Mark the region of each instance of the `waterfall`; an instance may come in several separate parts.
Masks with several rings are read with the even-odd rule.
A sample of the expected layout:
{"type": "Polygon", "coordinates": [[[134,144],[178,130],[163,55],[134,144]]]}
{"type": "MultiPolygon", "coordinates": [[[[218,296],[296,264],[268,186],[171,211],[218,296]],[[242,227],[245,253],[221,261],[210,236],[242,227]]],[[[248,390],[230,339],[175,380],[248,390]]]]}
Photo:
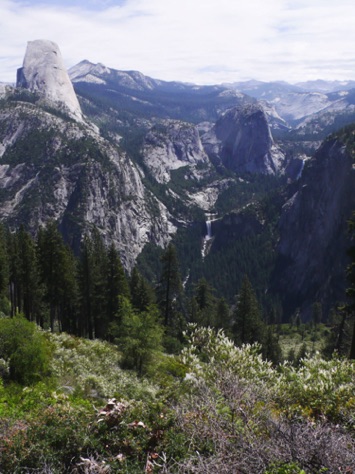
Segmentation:
{"type": "Polygon", "coordinates": [[[296,178],[296,180],[299,180],[301,178],[302,174],[305,164],[305,160],[303,159],[301,163],[301,167],[296,178]]]}
{"type": "Polygon", "coordinates": [[[211,226],[212,222],[209,218],[207,221],[206,219],[206,225],[207,233],[205,237],[206,240],[210,240],[212,237],[212,231],[211,226]]]}
{"type": "Polygon", "coordinates": [[[213,217],[217,216],[215,215],[217,214],[207,214],[206,217],[206,233],[203,239],[202,250],[201,248],[202,258],[204,259],[208,252],[211,246],[212,242],[209,242],[213,239],[212,232],[212,227],[213,217]]]}

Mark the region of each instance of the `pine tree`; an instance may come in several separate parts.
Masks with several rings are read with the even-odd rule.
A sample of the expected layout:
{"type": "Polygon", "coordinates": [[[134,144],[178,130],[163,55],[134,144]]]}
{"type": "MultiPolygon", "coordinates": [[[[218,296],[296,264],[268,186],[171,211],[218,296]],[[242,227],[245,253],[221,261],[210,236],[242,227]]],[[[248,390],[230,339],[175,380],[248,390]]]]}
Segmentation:
{"type": "Polygon", "coordinates": [[[63,298],[60,304],[60,330],[73,334],[77,334],[78,332],[79,297],[78,282],[78,262],[72,251],[66,246],[64,247],[63,262],[62,261],[64,273],[62,279],[63,291],[62,289],[63,298]]]}
{"type": "Polygon", "coordinates": [[[145,311],[149,306],[155,302],[155,298],[154,291],[145,278],[141,275],[136,267],[134,267],[131,274],[129,282],[130,292],[131,298],[131,302],[134,308],[139,311],[145,311]]]}
{"type": "Polygon", "coordinates": [[[198,282],[195,287],[195,297],[198,304],[200,310],[202,310],[209,307],[213,305],[214,302],[213,291],[212,287],[210,286],[205,278],[201,278],[198,282]]]}
{"type": "Polygon", "coordinates": [[[78,330],[77,334],[82,337],[89,337],[93,338],[93,315],[94,305],[93,301],[94,295],[94,287],[92,247],[91,241],[89,237],[85,236],[82,243],[78,267],[79,310],[78,330]]]}
{"type": "Polygon", "coordinates": [[[236,307],[234,313],[234,317],[233,332],[235,340],[238,344],[244,344],[248,343],[261,342],[263,337],[263,323],[261,319],[261,315],[259,305],[255,293],[247,276],[245,276],[239,293],[237,299],[236,307]]]}
{"type": "Polygon", "coordinates": [[[280,363],[282,358],[282,353],[280,345],[277,337],[273,331],[272,326],[268,326],[265,331],[264,336],[262,342],[262,354],[264,358],[272,362],[276,365],[280,363]]]}
{"type": "Polygon", "coordinates": [[[91,235],[92,249],[92,263],[93,289],[94,293],[93,304],[93,325],[94,337],[104,337],[105,335],[107,324],[107,298],[108,264],[108,255],[107,248],[98,229],[95,227],[91,235]]]}
{"type": "Polygon", "coordinates": [[[179,268],[176,250],[174,245],[170,243],[161,257],[162,267],[162,271],[157,291],[157,298],[159,306],[161,310],[165,326],[173,326],[178,313],[182,310],[182,298],[183,290],[179,268]]]}
{"type": "Polygon", "coordinates": [[[322,306],[320,302],[315,302],[312,306],[312,318],[315,329],[321,323],[322,319],[322,306]]]}
{"type": "Polygon", "coordinates": [[[98,232],[95,229],[91,236],[86,235],[83,240],[79,259],[78,268],[79,304],[80,309],[79,324],[78,330],[80,335],[92,339],[95,337],[103,337],[107,326],[107,312],[106,308],[107,304],[106,298],[107,284],[107,251],[98,232]]]}
{"type": "Polygon", "coordinates": [[[196,299],[193,295],[191,298],[189,298],[187,306],[188,306],[188,320],[190,323],[194,323],[199,324],[201,319],[200,316],[200,309],[196,299]]]}
{"type": "Polygon", "coordinates": [[[217,302],[215,297],[213,293],[214,289],[210,286],[205,278],[201,278],[195,286],[193,298],[190,302],[190,320],[204,326],[208,326],[215,327],[216,321],[216,312],[217,302]]]}
{"type": "Polygon", "coordinates": [[[217,303],[216,314],[215,323],[215,327],[218,329],[230,330],[230,310],[228,305],[225,299],[224,298],[220,298],[217,303]]]}
{"type": "Polygon", "coordinates": [[[113,244],[111,244],[108,250],[107,257],[106,289],[106,321],[101,321],[100,324],[101,328],[99,332],[96,329],[97,337],[101,337],[105,336],[108,324],[113,321],[118,312],[121,299],[121,297],[130,298],[130,290],[127,278],[124,271],[118,252],[113,244]]]}
{"type": "Polygon", "coordinates": [[[6,291],[8,284],[9,276],[8,257],[7,246],[6,235],[4,227],[0,224],[0,295],[6,291]]]}
{"type": "Polygon", "coordinates": [[[58,330],[67,329],[76,326],[76,270],[74,260],[71,252],[65,245],[55,223],[52,221],[47,224],[46,228],[41,228],[38,233],[37,242],[37,247],[39,268],[40,280],[44,287],[44,297],[49,306],[50,314],[50,327],[53,332],[57,323],[58,330]]]}
{"type": "MultiPolygon", "coordinates": [[[[350,359],[355,359],[355,323],[354,319],[355,309],[355,245],[352,245],[348,251],[348,254],[351,259],[351,261],[347,269],[347,278],[350,286],[347,290],[347,295],[353,300],[352,304],[347,305],[347,311],[351,316],[353,320],[352,343],[351,341],[350,353],[349,355],[350,359]]],[[[348,224],[352,239],[354,240],[355,236],[355,212],[348,224]]]]}
{"type": "Polygon", "coordinates": [[[350,340],[349,327],[350,320],[347,306],[343,305],[331,311],[329,320],[330,330],[325,342],[325,346],[323,349],[323,354],[327,357],[331,357],[334,351],[338,354],[344,356],[349,353],[350,340]]]}
{"type": "Polygon", "coordinates": [[[18,279],[17,284],[20,290],[19,292],[18,308],[20,312],[22,312],[29,321],[35,321],[39,324],[42,320],[40,313],[40,302],[41,294],[39,280],[36,246],[34,241],[28,232],[27,233],[22,225],[18,232],[13,236],[16,240],[17,258],[18,267],[17,272],[18,279]]]}
{"type": "Polygon", "coordinates": [[[9,233],[7,235],[7,251],[8,257],[9,289],[9,293],[11,309],[11,315],[12,317],[19,312],[19,308],[21,297],[21,293],[19,288],[20,284],[19,267],[20,269],[18,246],[18,242],[15,234],[9,233]]]}
{"type": "Polygon", "coordinates": [[[140,376],[148,369],[154,358],[154,354],[162,349],[163,328],[160,322],[160,318],[159,311],[155,305],[153,305],[143,312],[135,311],[128,299],[121,295],[120,300],[118,320],[120,321],[119,325],[111,324],[110,330],[115,342],[119,347],[123,354],[122,365],[127,368],[136,370],[140,376]]]}

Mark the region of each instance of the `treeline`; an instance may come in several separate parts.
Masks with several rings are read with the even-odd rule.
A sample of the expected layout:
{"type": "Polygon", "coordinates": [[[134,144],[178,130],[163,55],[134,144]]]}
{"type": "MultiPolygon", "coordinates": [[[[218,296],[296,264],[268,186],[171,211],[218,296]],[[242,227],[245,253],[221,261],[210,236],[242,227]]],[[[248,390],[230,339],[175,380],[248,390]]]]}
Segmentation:
{"type": "Polygon", "coordinates": [[[8,311],[12,317],[17,313],[23,313],[27,319],[53,331],[64,331],[78,336],[92,338],[106,338],[109,324],[117,313],[119,296],[130,298],[130,288],[118,252],[113,245],[106,247],[98,231],[94,230],[90,236],[86,236],[82,243],[80,255],[76,257],[72,251],[65,243],[54,222],[50,222],[46,227],[40,228],[35,240],[22,226],[17,232],[11,233],[1,227],[0,234],[0,290],[3,297],[2,310],[6,312],[6,300],[10,301],[8,311]]]}
{"type": "Polygon", "coordinates": [[[134,268],[129,277],[125,272],[118,252],[113,244],[106,246],[98,231],[94,229],[92,233],[83,239],[79,256],[75,256],[71,249],[65,244],[56,224],[51,222],[39,229],[35,239],[22,227],[14,233],[0,227],[0,273],[1,311],[11,316],[21,313],[30,321],[52,331],[63,332],[90,339],[97,338],[119,343],[126,355],[127,366],[143,371],[151,343],[153,350],[160,346],[169,352],[178,352],[183,342],[183,333],[188,323],[222,329],[239,344],[258,342],[262,343],[264,355],[276,363],[280,358],[280,352],[276,338],[270,328],[263,322],[262,313],[249,280],[245,277],[232,310],[223,298],[216,296],[215,291],[203,277],[194,286],[192,294],[186,296],[181,277],[176,249],[171,243],[162,253],[160,278],[154,287],[134,268]],[[142,356],[142,344],[146,352],[142,356]]]}

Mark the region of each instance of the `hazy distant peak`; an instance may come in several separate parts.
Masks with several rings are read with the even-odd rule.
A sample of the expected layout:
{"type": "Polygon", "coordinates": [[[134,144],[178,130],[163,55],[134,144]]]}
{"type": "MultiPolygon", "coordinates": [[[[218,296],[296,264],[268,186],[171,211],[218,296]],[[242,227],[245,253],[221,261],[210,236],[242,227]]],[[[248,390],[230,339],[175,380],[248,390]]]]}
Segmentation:
{"type": "Polygon", "coordinates": [[[334,80],[336,81],[328,81],[319,79],[317,80],[307,81],[298,83],[297,86],[309,91],[319,92],[323,93],[327,93],[339,91],[344,90],[349,90],[355,88],[355,81],[350,80],[344,81],[334,80]]]}

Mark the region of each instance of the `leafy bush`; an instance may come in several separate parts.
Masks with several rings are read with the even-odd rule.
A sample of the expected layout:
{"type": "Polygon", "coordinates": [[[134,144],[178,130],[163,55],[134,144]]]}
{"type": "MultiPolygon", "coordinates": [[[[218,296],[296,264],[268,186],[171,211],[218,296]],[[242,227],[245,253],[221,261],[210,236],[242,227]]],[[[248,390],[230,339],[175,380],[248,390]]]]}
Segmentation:
{"type": "Polygon", "coordinates": [[[121,352],[112,344],[98,340],[90,340],[77,338],[64,333],[60,334],[47,333],[54,348],[51,366],[53,375],[57,377],[59,385],[66,391],[77,393],[83,396],[106,399],[114,396],[118,397],[150,400],[154,398],[158,388],[152,383],[145,379],[139,379],[136,375],[123,370],[119,367],[122,357],[121,352]]]}
{"type": "Polygon", "coordinates": [[[355,362],[345,359],[341,359],[335,356],[330,360],[324,360],[318,352],[312,357],[306,357],[300,361],[300,366],[296,368],[287,363],[280,367],[280,372],[277,383],[274,388],[275,399],[281,409],[289,416],[297,416],[301,415],[316,419],[322,417],[326,417],[334,422],[348,420],[355,427],[352,413],[355,408],[355,362]]]}
{"type": "Polygon", "coordinates": [[[216,472],[229,474],[236,472],[291,474],[330,472],[352,472],[355,468],[355,441],[345,428],[351,427],[355,386],[355,366],[353,362],[337,359],[325,361],[318,356],[303,360],[298,369],[286,363],[279,369],[262,360],[258,352],[258,347],[248,345],[238,348],[220,331],[216,334],[212,329],[192,327],[188,337],[188,345],[182,355],[182,359],[189,369],[186,384],[191,387],[176,404],[174,408],[177,415],[177,427],[189,441],[184,459],[179,462],[179,473],[195,473],[216,472]]]}
{"type": "Polygon", "coordinates": [[[21,316],[10,318],[6,318],[0,319],[0,357],[8,362],[9,372],[9,379],[24,385],[30,385],[48,376],[50,372],[51,351],[51,346],[43,333],[39,330],[35,324],[30,322],[21,316]]]}
{"type": "Polygon", "coordinates": [[[66,472],[71,472],[70,466],[75,460],[79,460],[80,454],[91,447],[91,440],[88,435],[90,424],[93,418],[92,408],[87,405],[78,405],[63,399],[43,409],[30,419],[16,422],[7,431],[2,441],[2,455],[0,465],[1,472],[8,474],[27,472],[45,472],[44,466],[48,467],[48,471],[54,474],[66,472]]]}
{"type": "Polygon", "coordinates": [[[52,372],[56,377],[24,388],[16,384],[0,385],[0,441],[1,447],[0,470],[3,474],[17,474],[30,472],[58,474],[105,473],[213,473],[229,474],[240,472],[259,474],[289,474],[355,472],[354,407],[355,362],[334,358],[327,362],[318,355],[302,359],[298,368],[286,363],[276,368],[261,358],[259,345],[248,345],[238,348],[222,332],[191,325],[186,335],[187,345],[178,358],[160,354],[157,365],[148,372],[155,382],[145,380],[119,368],[122,355],[113,344],[81,339],[63,334],[40,333],[53,346],[52,372]],[[118,397],[104,403],[100,398],[114,396],[118,397]]]}

